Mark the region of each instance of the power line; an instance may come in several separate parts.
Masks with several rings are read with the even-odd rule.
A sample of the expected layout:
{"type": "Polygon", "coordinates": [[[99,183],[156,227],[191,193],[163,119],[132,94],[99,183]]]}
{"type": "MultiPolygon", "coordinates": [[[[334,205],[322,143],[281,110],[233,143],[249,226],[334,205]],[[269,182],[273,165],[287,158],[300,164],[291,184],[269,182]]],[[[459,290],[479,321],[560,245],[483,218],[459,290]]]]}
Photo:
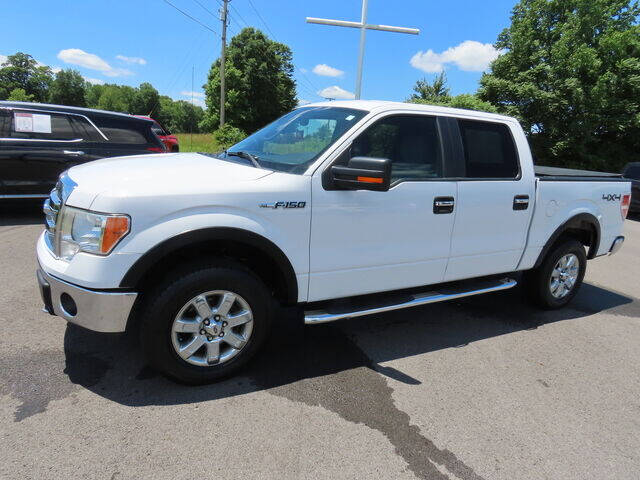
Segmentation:
{"type": "Polygon", "coordinates": [[[201,3],[199,0],[192,0],[197,4],[204,10],[212,16],[218,20],[219,20],[218,16],[215,14],[201,3]]]}
{"type": "Polygon", "coordinates": [[[271,35],[275,40],[276,38],[277,37],[273,33],[269,27],[266,22],[260,14],[253,3],[252,0],[248,0],[249,3],[257,15],[264,25],[267,30],[271,35]]]}
{"type": "Polygon", "coordinates": [[[166,3],[175,9],[188,18],[197,23],[208,30],[217,35],[219,35],[220,34],[213,29],[200,21],[194,17],[176,6],[168,0],[162,0],[166,3]]]}
{"type": "MultiPolygon", "coordinates": [[[[252,0],[248,0],[250,5],[267,30],[271,35],[273,39],[277,41],[277,39],[275,35],[257,9],[254,4],[252,0]]],[[[317,91],[320,89],[307,77],[306,71],[299,67],[294,64],[294,68],[298,70],[302,74],[302,78],[307,81],[313,91],[312,94],[314,95],[318,95],[317,91]]]]}

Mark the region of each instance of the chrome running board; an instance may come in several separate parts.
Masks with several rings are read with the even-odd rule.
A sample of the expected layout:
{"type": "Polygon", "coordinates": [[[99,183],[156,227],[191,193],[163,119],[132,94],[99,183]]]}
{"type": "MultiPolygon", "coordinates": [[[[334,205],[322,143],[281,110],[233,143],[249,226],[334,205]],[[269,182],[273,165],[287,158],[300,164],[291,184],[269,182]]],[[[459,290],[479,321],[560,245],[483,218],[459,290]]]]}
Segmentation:
{"type": "Polygon", "coordinates": [[[409,295],[408,300],[406,295],[401,302],[379,306],[348,311],[331,312],[323,310],[305,311],[305,324],[317,324],[381,313],[401,309],[446,301],[487,293],[495,292],[510,289],[518,284],[515,280],[509,278],[505,278],[500,280],[489,282],[484,282],[481,288],[462,291],[434,292],[434,291],[409,295]]]}

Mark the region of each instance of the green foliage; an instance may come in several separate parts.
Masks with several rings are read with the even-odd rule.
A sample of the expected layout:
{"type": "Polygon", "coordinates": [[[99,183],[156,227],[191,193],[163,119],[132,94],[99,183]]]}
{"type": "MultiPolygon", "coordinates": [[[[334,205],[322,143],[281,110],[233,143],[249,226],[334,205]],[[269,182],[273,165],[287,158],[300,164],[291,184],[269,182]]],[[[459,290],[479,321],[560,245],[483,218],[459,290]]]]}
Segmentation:
{"type": "Polygon", "coordinates": [[[15,88],[17,89],[12,90],[9,95],[7,99],[7,100],[14,101],[18,101],[29,102],[33,101],[33,95],[27,94],[24,89],[20,88],[15,88]]]}
{"type": "Polygon", "coordinates": [[[133,95],[132,102],[130,109],[137,114],[150,116],[159,104],[159,93],[150,83],[144,82],[136,89],[133,95]]]}
{"type": "Polygon", "coordinates": [[[0,100],[8,99],[9,95],[16,89],[21,89],[35,101],[44,102],[48,101],[48,94],[49,88],[53,80],[52,70],[46,66],[39,66],[33,57],[21,52],[8,56],[7,60],[0,66],[0,100]]]}
{"type": "MultiPolygon", "coordinates": [[[[264,126],[295,107],[297,103],[293,76],[292,53],[288,46],[268,39],[261,31],[253,28],[245,28],[232,39],[227,51],[225,66],[226,92],[226,100],[225,104],[226,120],[246,132],[252,132],[264,126]]],[[[220,72],[220,58],[211,67],[207,82],[204,86],[206,95],[207,115],[201,124],[202,128],[209,131],[219,124],[220,72]]]]}
{"type": "Polygon", "coordinates": [[[447,85],[446,73],[442,72],[436,76],[432,82],[430,82],[425,78],[418,80],[413,88],[414,92],[408,99],[410,102],[417,103],[446,102],[450,97],[450,90],[447,85]]]}
{"type": "Polygon", "coordinates": [[[640,161],[640,27],[637,22],[640,9],[636,1],[622,0],[522,0],[514,8],[510,26],[499,35],[496,47],[506,52],[492,63],[492,72],[483,76],[479,93],[481,98],[494,104],[501,111],[518,117],[529,135],[532,147],[540,163],[555,165],[618,171],[627,161],[640,161]]]}
{"type": "Polygon", "coordinates": [[[223,126],[214,131],[213,136],[214,140],[224,149],[225,149],[239,142],[248,136],[243,131],[238,128],[233,126],[229,123],[225,123],[223,126]]]}
{"type": "Polygon", "coordinates": [[[217,153],[225,149],[215,141],[212,134],[198,133],[200,134],[178,133],[177,136],[180,146],[180,152],[194,152],[217,153]]]}
{"type": "Polygon", "coordinates": [[[413,88],[414,92],[406,101],[413,103],[418,103],[481,111],[494,113],[498,110],[491,103],[481,100],[476,94],[463,94],[451,97],[445,73],[443,72],[437,75],[431,83],[425,78],[418,80],[413,88]]]}
{"type": "Polygon", "coordinates": [[[51,103],[65,105],[84,107],[86,104],[85,96],[86,82],[79,72],[75,70],[67,69],[69,70],[61,70],[57,72],[55,78],[51,84],[49,90],[49,100],[51,103]]]}
{"type": "Polygon", "coordinates": [[[183,100],[175,101],[166,96],[161,96],[159,106],[154,112],[153,117],[159,121],[173,132],[192,132],[196,133],[200,131],[199,124],[204,116],[204,110],[200,107],[183,100]]]}

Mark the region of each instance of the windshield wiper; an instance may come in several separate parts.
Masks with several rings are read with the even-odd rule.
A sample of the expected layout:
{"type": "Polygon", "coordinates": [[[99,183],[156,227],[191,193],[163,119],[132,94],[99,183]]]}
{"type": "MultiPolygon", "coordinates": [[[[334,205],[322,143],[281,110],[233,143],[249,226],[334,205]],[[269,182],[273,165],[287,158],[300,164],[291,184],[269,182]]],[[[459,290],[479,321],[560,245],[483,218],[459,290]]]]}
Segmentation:
{"type": "Polygon", "coordinates": [[[252,163],[254,167],[258,168],[262,168],[262,167],[258,160],[260,158],[256,156],[249,153],[245,151],[229,151],[225,150],[224,153],[228,156],[235,156],[243,158],[248,160],[252,163]]]}

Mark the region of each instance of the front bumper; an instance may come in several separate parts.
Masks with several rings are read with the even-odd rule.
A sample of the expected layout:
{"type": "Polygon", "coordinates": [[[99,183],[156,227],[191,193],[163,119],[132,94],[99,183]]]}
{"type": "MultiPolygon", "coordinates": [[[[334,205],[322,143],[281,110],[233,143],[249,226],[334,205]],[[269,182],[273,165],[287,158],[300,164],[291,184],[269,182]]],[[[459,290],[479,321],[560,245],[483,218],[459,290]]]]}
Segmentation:
{"type": "Polygon", "coordinates": [[[59,316],[70,322],[94,331],[112,333],[125,331],[130,313],[138,294],[134,292],[108,291],[100,291],[87,289],[64,281],[50,275],[40,267],[37,271],[37,278],[44,306],[44,310],[53,315],[59,316]]]}

